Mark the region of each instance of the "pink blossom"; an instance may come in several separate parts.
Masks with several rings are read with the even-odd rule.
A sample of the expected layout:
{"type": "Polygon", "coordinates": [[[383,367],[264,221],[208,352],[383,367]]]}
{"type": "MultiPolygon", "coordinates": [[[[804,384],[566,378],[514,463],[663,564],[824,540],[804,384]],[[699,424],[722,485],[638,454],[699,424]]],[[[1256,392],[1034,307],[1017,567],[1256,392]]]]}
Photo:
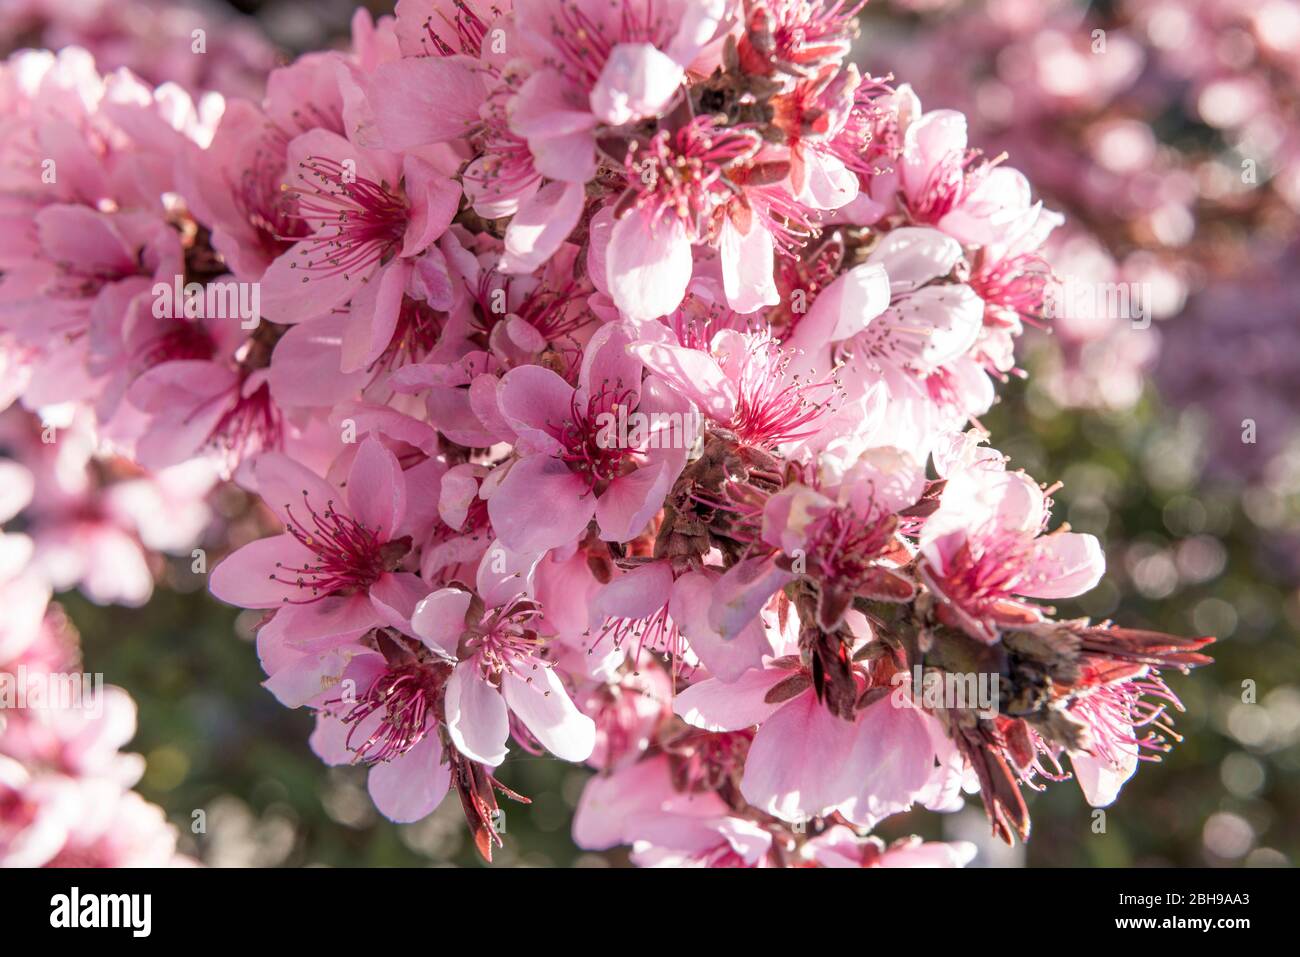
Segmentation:
{"type": "Polygon", "coordinates": [[[1067,598],[1091,589],[1100,579],[1106,563],[1099,544],[1094,535],[1064,531],[1042,534],[1048,520],[1048,500],[1042,489],[1023,473],[974,468],[948,477],[939,509],[926,521],[920,540],[923,573],[944,601],[942,612],[975,637],[991,642],[996,636],[986,619],[1011,624],[1039,619],[1039,607],[1022,602],[1020,598],[1067,598]]]}
{"type": "Polygon", "coordinates": [[[425,160],[412,155],[404,159],[364,148],[326,129],[314,128],[290,141],[286,163],[291,173],[293,207],[290,215],[305,226],[305,236],[273,261],[262,278],[264,311],[277,322],[292,323],[324,316],[372,283],[376,290],[374,323],[395,324],[401,300],[420,257],[451,223],[460,195],[458,187],[425,160]]]}
{"type": "Polygon", "coordinates": [[[674,709],[689,723],[713,732],[737,731],[756,724],[760,726],[747,756],[741,788],[748,802],[783,820],[793,822],[837,811],[866,826],[913,804],[940,769],[935,763],[934,739],[923,713],[911,708],[896,708],[888,698],[880,698],[849,721],[832,713],[819,702],[808,673],[785,659],[774,659],[770,665],[750,671],[730,685],[711,678],[678,694],[674,709]]]}
{"type": "Polygon", "coordinates": [[[434,593],[419,602],[412,625],[422,640],[456,663],[447,684],[445,708],[448,732],[460,753],[492,767],[503,761],[513,722],[517,722],[537,741],[557,756],[572,761],[585,760],[595,744],[595,726],[590,718],[578,711],[559,677],[541,654],[540,642],[530,626],[538,610],[527,601],[515,601],[493,608],[476,607],[472,593],[451,587],[434,593]]]}
{"type": "Polygon", "coordinates": [[[343,493],[285,456],[272,452],[258,459],[253,471],[259,491],[286,527],[282,534],[252,542],[235,551],[212,571],[211,589],[220,600],[246,608],[278,609],[276,620],[298,644],[338,640],[384,624],[409,630],[410,615],[424,591],[416,575],[400,569],[411,545],[407,530],[407,481],[394,455],[372,436],[360,444],[343,493]]]}
{"type": "Polygon", "coordinates": [[[690,407],[652,376],[642,382],[642,363],[626,351],[633,339],[626,328],[609,324],[594,336],[585,351],[576,389],[551,370],[527,366],[503,375],[499,389],[500,412],[518,435],[520,456],[496,482],[488,500],[489,515],[506,545],[517,550],[540,550],[569,544],[581,536],[594,516],[604,539],[623,542],[637,535],[651,518],[685,462],[689,438],[671,435],[673,422],[682,423],[690,407]],[[625,436],[617,435],[620,417],[635,413],[649,422],[625,436]],[[679,417],[665,425],[650,417],[675,414],[679,417]]]}

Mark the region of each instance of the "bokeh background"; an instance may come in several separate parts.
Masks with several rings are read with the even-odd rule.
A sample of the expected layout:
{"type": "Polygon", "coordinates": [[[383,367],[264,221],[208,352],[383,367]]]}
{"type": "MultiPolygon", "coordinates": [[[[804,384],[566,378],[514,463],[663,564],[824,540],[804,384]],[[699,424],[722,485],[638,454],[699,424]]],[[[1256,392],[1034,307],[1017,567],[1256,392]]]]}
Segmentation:
{"type": "MultiPolygon", "coordinates": [[[[863,11],[857,61],[864,72],[910,82],[926,108],[962,108],[972,120],[971,142],[1024,171],[1049,207],[1067,214],[1049,257],[1063,278],[1142,284],[1154,316],[1150,326],[1102,314],[1072,315],[1024,338],[1025,378],[1012,378],[985,422],[999,448],[1041,481],[1061,480],[1056,516],[1104,539],[1110,570],[1097,590],[1064,610],[1182,634],[1217,634],[1216,665],[1170,681],[1187,707],[1176,728],[1186,737],[1162,763],[1139,773],[1105,815],[1104,830],[1072,784],[1029,797],[1035,833],[1026,848],[991,844],[978,806],[954,815],[910,814],[887,820],[880,833],[968,839],[979,844],[978,866],[1292,865],[1300,854],[1300,239],[1300,0],[1137,0],[1092,4],[1063,0],[872,0],[863,11]]],[[[208,599],[187,561],[163,568],[151,602],[142,609],[95,605],[74,592],[59,597],[80,634],[86,668],[129,690],[139,704],[139,731],[131,746],[148,760],[140,793],[161,806],[182,834],[182,850],[210,865],[479,865],[453,799],[418,825],[395,826],[377,816],[366,795],[362,770],[325,768],[308,750],[309,715],[284,710],[261,688],[249,617],[208,599]],[[191,832],[196,809],[206,814],[205,833],[191,832]]],[[[151,81],[176,80],[191,88],[257,97],[266,70],[295,52],[343,43],[355,4],[347,0],[253,0],[200,6],[156,0],[0,0],[0,54],[26,46],[87,45],[106,69],[124,64],[151,81]],[[208,28],[208,56],[188,56],[190,30],[208,28]]],[[[582,854],[568,839],[569,820],[587,772],[548,758],[515,754],[501,767],[500,780],[534,801],[506,807],[506,844],[493,865],[620,866],[624,854],[582,854]]],[[[227,490],[214,503],[231,535],[253,519],[244,496],[227,490]]],[[[203,544],[215,556],[227,543],[215,538],[203,544]]]]}

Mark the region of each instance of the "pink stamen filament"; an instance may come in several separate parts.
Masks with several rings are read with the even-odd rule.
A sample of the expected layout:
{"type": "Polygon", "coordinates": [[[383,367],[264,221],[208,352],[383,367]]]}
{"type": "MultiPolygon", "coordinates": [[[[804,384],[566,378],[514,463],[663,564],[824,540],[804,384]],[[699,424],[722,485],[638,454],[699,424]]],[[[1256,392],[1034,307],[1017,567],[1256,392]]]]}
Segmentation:
{"type": "Polygon", "coordinates": [[[1167,712],[1170,707],[1182,711],[1182,704],[1155,671],[1123,682],[1100,687],[1080,697],[1070,708],[1070,712],[1086,722],[1091,735],[1090,753],[1118,768],[1123,765],[1118,752],[1122,749],[1136,752],[1139,760],[1158,761],[1173,747],[1168,738],[1178,741],[1182,739],[1171,727],[1167,712]],[[1139,735],[1139,729],[1153,729],[1139,735]]]}
{"type": "Polygon", "coordinates": [[[215,343],[200,323],[179,321],[173,329],[154,338],[142,349],[138,359],[140,366],[147,369],[168,361],[194,360],[209,360],[215,355],[215,343]]]}
{"type": "Polygon", "coordinates": [[[1013,533],[994,533],[991,540],[975,541],[969,538],[945,564],[942,586],[947,598],[977,614],[992,603],[1018,593],[1019,588],[1029,583],[1028,567],[1033,546],[1032,539],[1013,533]]]}
{"type": "Polygon", "coordinates": [[[564,448],[560,456],[572,471],[586,479],[589,491],[622,475],[623,462],[640,458],[640,451],[620,444],[604,445],[601,440],[602,417],[607,414],[616,416],[620,406],[631,412],[637,396],[633,389],[621,387],[621,383],[603,382],[599,390],[588,397],[585,409],[580,406],[577,389],[571,398],[570,415],[567,421],[552,428],[564,448]]]}
{"type": "Polygon", "coordinates": [[[486,613],[466,643],[485,679],[498,683],[503,675],[508,674],[531,684],[534,674],[540,667],[550,667],[551,663],[540,657],[546,643],[531,627],[533,620],[540,616],[542,610],[534,603],[522,596],[486,613]]]}
{"type": "Polygon", "coordinates": [[[375,679],[362,697],[340,720],[351,726],[346,741],[347,747],[356,754],[356,761],[370,763],[388,761],[405,753],[422,741],[434,724],[435,704],[441,683],[437,674],[425,665],[418,663],[387,671],[375,679]],[[353,738],[364,721],[382,708],[384,714],[378,726],[363,742],[355,745],[353,738]]]}
{"type": "Polygon", "coordinates": [[[542,178],[534,166],[533,155],[527,141],[511,131],[506,113],[506,105],[513,91],[503,84],[488,100],[489,110],[487,117],[480,126],[482,162],[467,168],[463,175],[466,180],[478,184],[483,192],[495,196],[509,196],[522,194],[526,188],[542,178]]]}
{"type": "MultiPolygon", "coordinates": [[[[301,163],[298,178],[308,186],[294,191],[298,205],[293,217],[317,231],[312,237],[301,241],[302,263],[291,263],[291,268],[302,268],[320,278],[349,274],[380,263],[397,249],[403,238],[409,215],[406,203],[383,185],[356,174],[331,158],[314,156],[301,163]],[[308,176],[319,182],[315,186],[308,176]]],[[[291,242],[293,237],[280,237],[291,242]]]]}
{"type": "Polygon", "coordinates": [[[880,555],[893,539],[893,526],[882,519],[889,514],[870,509],[867,516],[860,515],[852,508],[844,506],[829,510],[815,520],[808,533],[808,555],[816,560],[823,577],[840,585],[854,586],[868,580],[880,555]]]}
{"type": "Polygon", "coordinates": [[[404,296],[400,308],[396,327],[389,345],[383,354],[371,366],[372,371],[380,369],[395,369],[419,361],[429,354],[436,346],[445,324],[445,314],[432,309],[427,303],[404,296]]]}
{"type": "Polygon", "coordinates": [[[840,390],[837,378],[829,376],[817,381],[803,381],[796,375],[787,380],[786,371],[792,357],[782,351],[778,341],[762,336],[744,358],[738,385],[738,398],[730,427],[742,441],[752,445],[770,446],[805,438],[817,432],[817,424],[830,409],[830,402],[840,390]]]}
{"type": "Polygon", "coordinates": [[[253,230],[263,251],[270,257],[278,256],[290,244],[308,234],[307,225],[293,216],[288,196],[279,188],[288,140],[286,135],[276,127],[269,126],[266,133],[255,149],[250,163],[240,171],[238,184],[228,183],[236,206],[253,230]]]}
{"type": "Polygon", "coordinates": [[[674,133],[662,129],[644,146],[634,143],[627,157],[625,171],[629,185],[635,193],[635,206],[651,211],[652,224],[656,225],[666,217],[676,217],[696,240],[706,238],[714,211],[738,193],[738,188],[724,178],[724,170],[733,164],[750,158],[758,151],[761,141],[757,133],[748,127],[722,127],[713,116],[699,116],[674,133]]]}
{"type": "MultiPolygon", "coordinates": [[[[484,20],[462,0],[455,0],[456,9],[453,20],[440,10],[436,15],[454,34],[456,43],[454,47],[439,34],[433,16],[428,17],[423,24],[425,35],[421,43],[427,51],[432,46],[432,55],[447,56],[462,54],[478,57],[490,25],[484,20]]],[[[500,16],[500,10],[494,6],[490,8],[494,17],[500,16]]]]}
{"type": "Polygon", "coordinates": [[[286,531],[318,558],[317,563],[294,567],[276,563],[279,574],[271,574],[270,579],[304,590],[310,590],[311,597],[295,601],[285,596],[284,603],[307,604],[329,595],[367,589],[384,573],[384,564],[380,542],[376,534],[354,519],[335,511],[332,499],[321,514],[316,512],[304,490],[303,501],[308,517],[301,520],[287,503],[284,507],[288,520],[286,531]],[[291,577],[281,579],[280,573],[291,577]]]}
{"type": "Polygon", "coordinates": [[[549,41],[559,54],[559,60],[550,64],[561,72],[589,87],[596,83],[615,45],[619,43],[650,43],[661,49],[667,45],[676,29],[676,24],[666,17],[656,16],[652,0],[611,6],[622,11],[613,36],[607,36],[601,24],[592,19],[579,3],[568,0],[561,0],[553,6],[559,9],[552,19],[549,41]],[[644,9],[644,18],[637,20],[638,7],[644,9]]]}
{"type": "MultiPolygon", "coordinates": [[[[632,643],[636,646],[631,656],[638,675],[642,654],[646,648],[656,651],[671,659],[673,675],[688,677],[693,670],[685,661],[687,647],[685,639],[668,614],[668,603],[642,619],[610,618],[603,625],[597,643],[611,636],[615,649],[622,649],[625,644],[632,643]]],[[[588,654],[592,654],[593,648],[588,650],[588,654]]]]}
{"type": "Polygon", "coordinates": [[[1005,258],[975,271],[970,277],[969,284],[985,303],[985,325],[1013,325],[1015,318],[1041,328],[1045,289],[1051,278],[1051,269],[1045,260],[1035,252],[1005,258]]]}

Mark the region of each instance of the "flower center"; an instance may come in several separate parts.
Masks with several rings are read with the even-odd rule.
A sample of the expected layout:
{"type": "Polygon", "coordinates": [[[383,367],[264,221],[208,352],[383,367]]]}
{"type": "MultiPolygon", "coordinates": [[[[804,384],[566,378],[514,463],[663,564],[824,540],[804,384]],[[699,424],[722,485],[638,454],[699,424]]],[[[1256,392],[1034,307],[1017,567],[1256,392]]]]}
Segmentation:
{"type": "Polygon", "coordinates": [[[944,595],[961,606],[976,612],[991,604],[1016,593],[1026,582],[1025,570],[1028,565],[1033,545],[1032,539],[1012,533],[994,534],[994,540],[974,543],[969,538],[946,563],[942,584],[944,595]]]}
{"type": "Polygon", "coordinates": [[[744,768],[746,758],[753,739],[753,731],[711,733],[691,727],[662,745],[670,758],[674,785],[680,791],[692,792],[715,791],[738,782],[744,768]]]}
{"type": "Polygon", "coordinates": [[[293,191],[297,199],[297,209],[292,218],[315,230],[310,239],[302,240],[302,262],[292,264],[292,268],[301,268],[319,278],[355,272],[386,261],[401,244],[409,217],[406,201],[382,184],[356,174],[355,170],[327,157],[314,156],[301,163],[298,178],[305,186],[293,191]]]}
{"type": "Polygon", "coordinates": [[[227,398],[228,405],[209,434],[206,447],[216,450],[224,461],[228,471],[244,459],[261,452],[280,447],[283,433],[282,416],[271,395],[269,385],[265,383],[245,396],[242,381],[230,391],[216,398],[227,398]]]}
{"type": "Polygon", "coordinates": [[[141,368],[149,369],[164,362],[184,360],[209,360],[215,355],[215,344],[212,338],[199,323],[179,322],[174,328],[150,341],[142,350],[138,358],[141,368]]]}
{"type": "Polygon", "coordinates": [[[787,378],[786,373],[792,356],[781,349],[779,341],[767,335],[760,335],[753,338],[750,351],[743,357],[738,383],[738,398],[730,427],[742,441],[750,445],[771,446],[808,437],[817,432],[817,423],[830,410],[830,403],[841,390],[837,378],[832,375],[817,381],[801,380],[798,375],[787,378]]]}
{"type": "Polygon", "coordinates": [[[472,629],[464,646],[474,657],[485,678],[497,680],[506,673],[530,683],[533,679],[532,673],[541,667],[550,667],[539,656],[545,643],[532,627],[533,620],[541,615],[541,609],[535,602],[520,596],[486,613],[478,626],[472,629]]]}
{"type": "Polygon", "coordinates": [[[971,274],[969,284],[985,303],[984,322],[986,326],[1003,327],[1014,327],[1022,321],[1038,326],[1042,325],[1044,299],[1047,285],[1052,276],[1051,268],[1041,256],[1035,253],[1025,253],[989,263],[981,262],[971,274]]]}
{"type": "Polygon", "coordinates": [[[448,672],[448,668],[421,663],[412,663],[387,670],[373,681],[367,690],[341,720],[351,726],[346,741],[347,747],[356,754],[358,761],[372,763],[392,760],[414,747],[435,727],[436,704],[448,672]],[[382,711],[383,716],[378,725],[364,741],[354,742],[358,730],[374,713],[382,711]]]}
{"type": "Polygon", "coordinates": [[[484,119],[481,126],[480,143],[481,161],[466,168],[464,177],[469,181],[477,184],[486,195],[504,197],[522,194],[527,187],[541,178],[534,165],[533,156],[526,139],[516,135],[510,128],[505,107],[513,90],[504,84],[490,95],[484,119]]]}
{"type": "Polygon", "coordinates": [[[580,405],[577,390],[571,399],[570,416],[560,429],[558,437],[564,448],[561,458],[573,472],[586,478],[590,491],[618,477],[625,461],[639,455],[639,450],[628,443],[621,427],[620,409],[630,411],[636,400],[636,392],[617,383],[603,382],[599,390],[589,395],[585,408],[580,405]],[[615,427],[611,442],[611,424],[615,427]]]}
{"type": "Polygon", "coordinates": [[[632,191],[632,202],[638,208],[650,210],[656,223],[665,216],[677,217],[697,239],[704,238],[710,227],[709,221],[716,209],[734,194],[735,188],[723,175],[726,169],[753,156],[762,145],[758,133],[747,127],[724,127],[712,116],[701,116],[693,119],[674,133],[662,129],[646,144],[632,143],[625,164],[625,172],[632,191]]]}
{"type": "Polygon", "coordinates": [[[389,346],[372,365],[372,369],[394,369],[418,362],[431,353],[438,341],[445,323],[446,314],[433,309],[427,302],[404,296],[399,311],[397,322],[389,346]]]}
{"type": "Polygon", "coordinates": [[[310,596],[296,601],[285,597],[284,602],[292,604],[307,604],[332,594],[348,594],[369,588],[385,572],[389,557],[387,545],[379,541],[376,533],[350,517],[335,511],[333,500],[329,501],[321,514],[315,510],[304,489],[302,516],[295,514],[289,504],[284,505],[289,522],[286,530],[316,557],[316,563],[307,562],[300,566],[287,566],[277,561],[277,572],[269,577],[273,580],[296,586],[302,592],[310,592],[310,596]]]}
{"type": "Polygon", "coordinates": [[[576,331],[589,321],[589,315],[585,310],[569,308],[574,304],[582,302],[591,289],[582,283],[571,280],[559,289],[538,288],[519,305],[516,314],[531,325],[550,342],[576,331]]]}
{"type": "Polygon", "coordinates": [[[978,187],[993,169],[1006,158],[1006,153],[987,161],[983,160],[983,152],[977,149],[970,149],[963,152],[950,152],[932,168],[924,186],[917,197],[902,197],[913,220],[919,223],[935,224],[951,211],[961,205],[978,187]]]}
{"type": "Polygon", "coordinates": [[[815,520],[808,532],[808,555],[816,561],[823,577],[849,589],[862,584],[871,578],[875,563],[892,541],[897,522],[887,511],[876,517],[864,517],[851,507],[841,506],[827,511],[815,520]]]}

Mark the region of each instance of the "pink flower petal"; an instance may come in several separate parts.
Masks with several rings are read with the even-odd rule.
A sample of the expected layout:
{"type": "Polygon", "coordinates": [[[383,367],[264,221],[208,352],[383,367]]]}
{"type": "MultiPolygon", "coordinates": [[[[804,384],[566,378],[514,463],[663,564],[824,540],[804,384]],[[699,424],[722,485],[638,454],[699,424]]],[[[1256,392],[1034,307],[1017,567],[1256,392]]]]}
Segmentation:
{"type": "Polygon", "coordinates": [[[412,630],[411,619],[419,603],[427,593],[428,586],[418,575],[409,572],[385,573],[369,588],[369,597],[378,615],[386,624],[407,634],[412,630]]]}
{"type": "Polygon", "coordinates": [[[352,516],[369,530],[376,534],[381,542],[389,541],[405,515],[406,507],[406,482],[400,466],[392,452],[374,437],[369,435],[360,445],[349,472],[347,487],[348,503],[352,516]]]}
{"type": "Polygon", "coordinates": [[[1028,574],[1037,583],[1019,589],[1018,593],[1030,597],[1049,599],[1068,598],[1083,594],[1096,586],[1105,572],[1105,555],[1097,538],[1089,533],[1058,532],[1038,538],[1035,544],[1035,554],[1028,574]]]}
{"type": "MultiPolygon", "coordinates": [[[[396,260],[382,270],[377,278],[366,284],[355,296],[345,320],[346,333],[342,341],[339,368],[344,373],[356,373],[367,369],[383,354],[390,344],[397,326],[402,302],[412,270],[411,263],[405,260],[396,260]]],[[[307,324],[310,329],[332,321],[332,315],[307,324]]],[[[279,345],[275,354],[278,361],[279,345]]]]}
{"type": "Polygon", "coordinates": [[[726,640],[732,639],[752,623],[774,594],[795,577],[792,573],[779,568],[771,557],[759,555],[742,560],[729,568],[716,585],[708,619],[708,624],[726,640]]]}
{"type": "Polygon", "coordinates": [[[275,259],[267,269],[261,280],[261,312],[266,319],[279,324],[292,324],[322,317],[347,302],[370,276],[372,269],[345,271],[334,270],[319,251],[314,251],[308,242],[300,242],[275,259]]]}
{"type": "Polygon", "coordinates": [[[508,708],[500,692],[483,678],[476,663],[468,660],[454,669],[446,685],[445,710],[448,732],[458,751],[473,760],[494,767],[500,764],[508,753],[506,745],[509,735],[508,708]]]}
{"type": "Polygon", "coordinates": [[[877,264],[866,263],[853,268],[836,279],[816,297],[807,313],[799,322],[790,343],[792,347],[813,352],[825,343],[849,338],[866,328],[889,305],[890,295],[889,278],[884,268],[877,264]]]}
{"type": "Polygon", "coordinates": [[[502,542],[514,552],[535,553],[573,543],[582,535],[596,509],[595,496],[589,492],[585,481],[571,471],[563,462],[544,455],[534,455],[520,460],[511,466],[507,475],[488,500],[489,517],[502,542]]]}
{"type": "Polygon", "coordinates": [[[663,343],[641,341],[631,346],[631,351],[649,368],[696,404],[702,412],[717,422],[729,423],[735,411],[736,388],[711,355],[700,350],[663,343]]]}
{"type": "Polygon", "coordinates": [[[294,584],[300,574],[297,570],[315,564],[316,555],[287,533],[257,540],[241,547],[218,564],[211,573],[209,587],[214,596],[227,603],[245,608],[275,608],[285,603],[311,597],[310,588],[294,584]]]}
{"type": "Polygon", "coordinates": [[[572,415],[574,389],[560,376],[550,369],[536,365],[527,365],[513,369],[502,377],[497,388],[497,397],[501,414],[509,425],[516,430],[534,430],[557,436],[572,415]]]}
{"type": "Polygon", "coordinates": [[[465,617],[472,599],[470,592],[455,587],[441,589],[430,594],[418,603],[411,618],[413,633],[432,651],[453,660],[458,657],[460,639],[465,630],[465,617]]]}
{"type": "Polygon", "coordinates": [[[607,618],[621,618],[636,619],[647,618],[659,610],[666,604],[673,585],[672,569],[666,561],[658,561],[645,564],[614,576],[607,584],[603,585],[591,607],[590,626],[599,628],[607,618]]]}
{"type": "Polygon", "coordinates": [[[890,287],[895,294],[912,291],[930,281],[948,275],[962,255],[962,249],[957,241],[935,229],[923,227],[901,227],[885,234],[878,245],[868,257],[868,262],[884,266],[887,271],[890,287]]]}
{"type": "Polygon", "coordinates": [[[667,215],[655,222],[650,211],[634,209],[615,223],[606,252],[606,279],[611,295],[619,309],[632,319],[652,319],[671,313],[681,302],[692,274],[693,261],[690,243],[681,222],[672,215],[667,215]]]}
{"type": "Polygon", "coordinates": [[[254,490],[282,521],[291,526],[297,519],[311,527],[308,507],[319,515],[332,503],[337,507],[343,507],[343,498],[333,486],[318,475],[282,453],[274,452],[261,455],[255,460],[252,471],[256,486],[254,490]]]}
{"type": "Polygon", "coordinates": [[[922,370],[932,370],[963,355],[975,342],[982,328],[984,303],[968,286],[962,285],[926,286],[907,296],[871,323],[858,341],[869,354],[883,356],[896,363],[909,363],[922,370]]]}
{"type": "Polygon", "coordinates": [[[505,236],[505,248],[500,267],[505,273],[530,273],[552,256],[576,226],[585,204],[585,188],[583,184],[552,181],[541,188],[523,204],[511,220],[505,236]]]}
{"type": "Polygon", "coordinates": [[[533,574],[545,551],[517,552],[507,548],[498,540],[487,547],[480,560],[475,578],[475,587],[483,601],[490,607],[505,603],[521,594],[531,594],[533,574]]]}
{"type": "Polygon", "coordinates": [[[484,76],[477,63],[466,57],[432,57],[406,58],[379,65],[370,84],[377,94],[369,99],[375,114],[377,129],[385,147],[394,151],[461,138],[480,121],[479,108],[486,94],[484,76]]]}
{"type": "Polygon", "coordinates": [[[951,110],[936,110],[925,114],[907,128],[904,138],[902,173],[903,187],[909,197],[919,197],[927,186],[932,170],[950,155],[964,153],[967,145],[967,120],[961,113],[951,110]]]}
{"type": "Polygon", "coordinates": [[[856,739],[856,725],[831,714],[809,690],[786,703],[762,724],[750,747],[741,784],[741,792],[749,803],[783,820],[795,822],[828,812],[854,796],[858,784],[845,769],[856,739]]]}
{"type": "Polygon", "coordinates": [[[603,122],[612,126],[620,126],[641,118],[659,113],[668,103],[679,88],[684,78],[684,71],[681,65],[649,43],[619,43],[611,50],[590,97],[592,112],[603,122]]]}
{"type": "Polygon", "coordinates": [[[458,210],[462,190],[457,182],[438,172],[433,166],[416,156],[407,156],[403,163],[403,182],[410,205],[410,215],[400,256],[411,257],[427,249],[447,229],[458,210]]]}
{"type": "Polygon", "coordinates": [[[771,233],[755,219],[750,225],[748,233],[742,234],[729,218],[723,221],[719,246],[719,255],[722,267],[724,290],[729,306],[738,313],[747,314],[780,302],[780,295],[776,287],[774,275],[775,248],[771,233]]]}
{"type": "Polygon", "coordinates": [[[303,707],[334,687],[331,677],[337,677],[343,667],[344,659],[340,655],[328,653],[323,655],[304,654],[289,664],[275,671],[263,684],[282,705],[291,708],[303,707]]]}
{"type": "Polygon", "coordinates": [[[1071,753],[1070,762],[1084,796],[1092,807],[1106,807],[1114,802],[1126,782],[1136,771],[1139,761],[1136,748],[1117,743],[1113,749],[1121,756],[1118,767],[1109,761],[1081,752],[1071,753]]]}
{"type": "Polygon", "coordinates": [[[589,757],[595,745],[595,725],[592,719],[578,711],[561,681],[552,668],[543,666],[526,672],[526,680],[509,671],[503,675],[502,690],[511,710],[537,739],[556,756],[568,761],[583,761],[589,757]]]}
{"type": "Polygon", "coordinates": [[[691,725],[712,732],[739,731],[765,722],[781,705],[766,702],[765,696],[778,683],[794,673],[787,669],[750,669],[730,683],[717,679],[701,681],[678,693],[674,701],[674,711],[691,725]]]}
{"type": "Polygon", "coordinates": [[[598,393],[603,389],[626,394],[624,401],[630,411],[639,402],[643,371],[642,363],[630,350],[634,337],[628,323],[610,323],[601,327],[590,339],[584,352],[579,377],[580,398],[598,393]]]}
{"type": "Polygon", "coordinates": [[[762,617],[757,615],[733,637],[725,637],[709,625],[708,617],[714,598],[714,580],[704,573],[692,571],[682,576],[674,586],[670,614],[687,639],[692,649],[712,675],[725,682],[735,681],[752,669],[761,667],[764,656],[772,654],[772,649],[762,617]]]}
{"type": "Polygon", "coordinates": [[[364,369],[365,350],[369,348],[371,325],[367,317],[352,315],[333,315],[291,327],[276,344],[269,373],[271,392],[277,404],[284,406],[328,408],[357,395],[372,377],[364,369]],[[345,337],[355,329],[362,338],[358,361],[349,363],[344,343],[345,337]]]}
{"type": "Polygon", "coordinates": [[[390,761],[376,764],[371,768],[368,778],[368,790],[378,810],[391,820],[400,823],[407,823],[422,819],[435,810],[447,792],[450,781],[450,770],[448,765],[442,763],[442,750],[436,734],[430,734],[404,754],[390,761]]]}
{"type": "Polygon", "coordinates": [[[678,471],[671,468],[667,461],[659,461],[615,478],[597,500],[595,515],[602,539],[606,541],[625,542],[637,537],[662,507],[664,499],[677,477],[678,471]]]}
{"type": "Polygon", "coordinates": [[[856,783],[855,798],[840,809],[850,820],[868,827],[887,816],[907,809],[919,797],[935,768],[935,754],[925,716],[910,706],[897,707],[893,695],[885,695],[860,713],[856,722],[856,739],[852,751],[844,760],[844,772],[856,783]]]}
{"type": "Polygon", "coordinates": [[[382,620],[366,593],[355,593],[348,595],[330,595],[305,604],[288,604],[278,609],[271,621],[263,625],[258,633],[259,653],[263,653],[263,664],[267,664],[267,656],[262,650],[274,642],[297,651],[319,653],[356,639],[369,630],[381,624],[382,620]]]}

